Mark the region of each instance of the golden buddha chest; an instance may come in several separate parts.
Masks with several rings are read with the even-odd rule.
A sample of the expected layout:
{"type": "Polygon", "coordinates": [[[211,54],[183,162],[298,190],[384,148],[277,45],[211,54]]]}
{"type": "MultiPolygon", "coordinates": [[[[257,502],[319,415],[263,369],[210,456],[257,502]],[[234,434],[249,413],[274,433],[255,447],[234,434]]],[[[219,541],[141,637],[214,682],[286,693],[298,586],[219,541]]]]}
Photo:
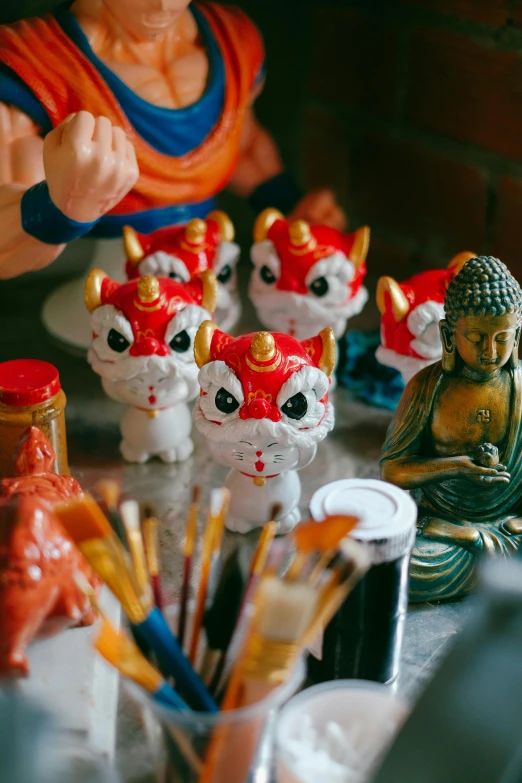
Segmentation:
{"type": "Polygon", "coordinates": [[[508,371],[503,371],[496,377],[480,383],[461,377],[447,376],[442,378],[433,404],[430,425],[430,432],[435,453],[441,456],[460,455],[473,455],[474,450],[483,443],[488,442],[501,447],[508,432],[510,417],[511,395],[511,378],[508,371]]]}

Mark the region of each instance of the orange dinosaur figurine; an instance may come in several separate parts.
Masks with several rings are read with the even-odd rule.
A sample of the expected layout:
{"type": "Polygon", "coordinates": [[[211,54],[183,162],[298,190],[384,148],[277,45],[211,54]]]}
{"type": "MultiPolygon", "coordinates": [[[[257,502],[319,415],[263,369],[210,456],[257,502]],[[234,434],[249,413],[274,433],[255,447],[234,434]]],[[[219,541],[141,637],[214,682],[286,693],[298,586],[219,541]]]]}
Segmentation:
{"type": "Polygon", "coordinates": [[[69,627],[93,624],[95,617],[88,600],[75,584],[74,573],[79,570],[85,574],[94,587],[98,582],[81,554],[66,534],[52,511],[52,506],[57,502],[82,494],[82,490],[78,482],[70,476],[57,475],[53,471],[55,455],[49,440],[38,428],[31,426],[20,439],[15,460],[16,477],[2,479],[0,503],[0,675],[27,675],[29,671],[24,649],[34,638],[54,635],[69,627]]]}

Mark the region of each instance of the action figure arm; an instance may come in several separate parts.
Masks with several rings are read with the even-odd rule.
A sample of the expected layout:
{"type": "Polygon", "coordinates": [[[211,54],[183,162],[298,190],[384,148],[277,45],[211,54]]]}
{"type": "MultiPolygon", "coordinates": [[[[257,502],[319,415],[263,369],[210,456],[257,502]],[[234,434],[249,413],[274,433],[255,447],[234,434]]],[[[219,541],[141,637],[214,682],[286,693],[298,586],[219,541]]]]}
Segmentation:
{"type": "Polygon", "coordinates": [[[0,104],[0,226],[0,278],[6,279],[50,264],[61,252],[68,241],[87,234],[99,219],[120,201],[134,185],[139,175],[134,148],[122,129],[115,126],[105,117],[95,117],[88,112],[82,111],[67,118],[43,139],[39,137],[37,127],[19,110],[0,104]]]}
{"type": "MultiPolygon", "coordinates": [[[[258,122],[251,107],[245,116],[240,149],[240,159],[235,172],[229,184],[230,189],[237,195],[244,198],[249,198],[257,188],[283,173],[283,165],[275,142],[268,132],[258,122]]],[[[321,223],[342,230],[346,227],[346,216],[336,202],[333,192],[327,189],[322,189],[307,194],[299,200],[291,213],[292,218],[305,219],[312,223],[321,223]]],[[[279,206],[275,203],[265,206],[279,206]]]]}
{"type": "Polygon", "coordinates": [[[18,110],[0,103],[0,224],[2,228],[0,235],[0,278],[5,279],[45,266],[53,261],[63,250],[64,245],[52,246],[39,241],[25,233],[21,220],[21,199],[27,189],[45,179],[43,160],[43,139],[39,136],[37,127],[28,117],[18,110]]]}

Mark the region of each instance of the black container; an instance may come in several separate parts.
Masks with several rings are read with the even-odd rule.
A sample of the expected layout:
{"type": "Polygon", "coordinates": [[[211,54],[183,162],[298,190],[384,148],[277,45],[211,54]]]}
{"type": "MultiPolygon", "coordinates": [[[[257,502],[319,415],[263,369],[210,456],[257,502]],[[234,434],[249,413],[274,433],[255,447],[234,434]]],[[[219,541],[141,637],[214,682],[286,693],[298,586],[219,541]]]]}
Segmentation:
{"type": "Polygon", "coordinates": [[[409,495],[398,488],[380,481],[359,479],[347,479],[322,488],[312,500],[311,508],[313,517],[320,520],[329,513],[344,513],[359,516],[361,521],[351,536],[369,548],[372,564],[367,573],[356,586],[324,632],[321,661],[310,655],[308,665],[308,676],[316,682],[337,679],[366,679],[382,683],[390,683],[398,675],[408,596],[408,572],[410,556],[415,534],[416,507],[409,495]]]}

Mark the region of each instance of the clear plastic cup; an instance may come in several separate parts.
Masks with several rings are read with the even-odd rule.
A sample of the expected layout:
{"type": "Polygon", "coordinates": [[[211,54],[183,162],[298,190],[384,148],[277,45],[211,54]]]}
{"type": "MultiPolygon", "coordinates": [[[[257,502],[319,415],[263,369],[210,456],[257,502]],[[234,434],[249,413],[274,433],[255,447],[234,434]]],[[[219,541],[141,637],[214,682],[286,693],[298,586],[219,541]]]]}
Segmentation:
{"type": "Polygon", "coordinates": [[[275,732],[276,779],[278,783],[352,783],[367,783],[399,730],[407,715],[407,708],[394,694],[389,686],[363,680],[337,680],[309,688],[290,700],[280,713],[275,732]]]}
{"type": "Polygon", "coordinates": [[[136,686],[129,685],[130,692],[145,708],[147,734],[155,760],[157,783],[197,783],[202,780],[206,783],[246,783],[251,773],[259,769],[258,752],[265,729],[271,717],[299,688],[305,676],[305,663],[301,660],[288,680],[261,700],[247,707],[214,714],[195,712],[179,712],[150,701],[136,686]]]}

